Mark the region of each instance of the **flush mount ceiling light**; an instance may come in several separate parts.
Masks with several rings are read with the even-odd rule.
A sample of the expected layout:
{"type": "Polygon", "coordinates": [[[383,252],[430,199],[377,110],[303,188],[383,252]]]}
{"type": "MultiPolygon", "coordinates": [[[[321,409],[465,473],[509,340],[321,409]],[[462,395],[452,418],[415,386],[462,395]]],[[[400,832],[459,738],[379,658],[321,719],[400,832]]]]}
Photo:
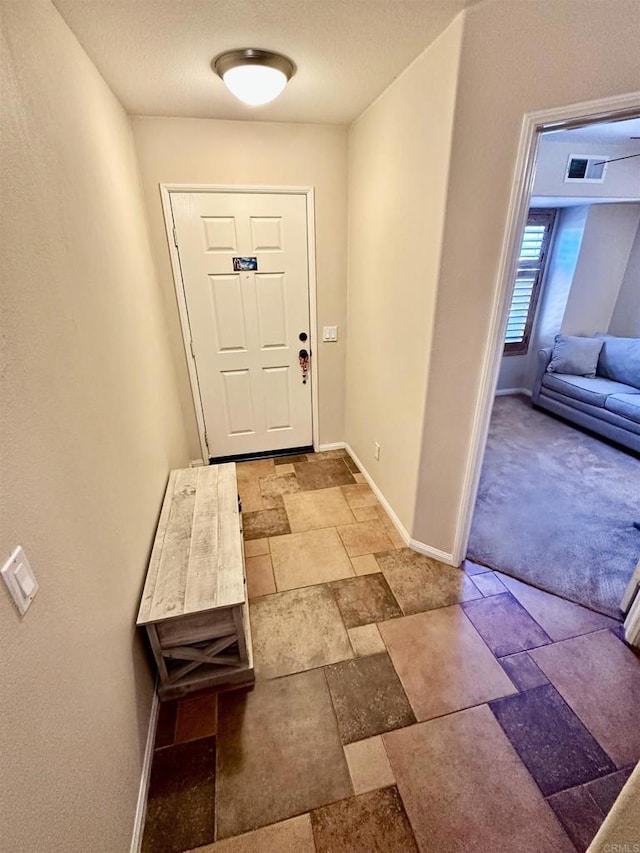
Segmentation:
{"type": "Polygon", "coordinates": [[[295,64],[283,55],[265,50],[248,48],[229,51],[218,56],[212,64],[215,71],[222,79],[227,87],[238,99],[251,106],[256,106],[268,103],[280,95],[289,80],[295,72],[295,64]]]}

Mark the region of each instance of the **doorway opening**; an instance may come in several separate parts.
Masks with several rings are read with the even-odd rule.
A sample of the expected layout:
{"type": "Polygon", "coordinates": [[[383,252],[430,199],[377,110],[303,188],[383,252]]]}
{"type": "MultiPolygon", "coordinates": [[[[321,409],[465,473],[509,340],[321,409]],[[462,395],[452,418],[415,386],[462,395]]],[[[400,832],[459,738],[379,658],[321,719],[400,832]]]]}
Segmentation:
{"type": "Polygon", "coordinates": [[[318,443],[318,371],[314,354],[317,329],[316,306],[314,200],[313,188],[203,185],[161,185],[161,192],[182,332],[203,459],[207,462],[249,459],[313,449],[318,443]]]}
{"type": "Polygon", "coordinates": [[[640,115],[640,101],[636,95],[525,117],[501,266],[501,287],[496,300],[492,338],[488,344],[485,374],[455,556],[460,561],[466,556],[503,574],[506,588],[520,580],[620,620],[623,615],[620,605],[640,555],[640,533],[632,526],[640,512],[640,409],[634,409],[640,401],[640,332],[640,155],[640,115]]]}

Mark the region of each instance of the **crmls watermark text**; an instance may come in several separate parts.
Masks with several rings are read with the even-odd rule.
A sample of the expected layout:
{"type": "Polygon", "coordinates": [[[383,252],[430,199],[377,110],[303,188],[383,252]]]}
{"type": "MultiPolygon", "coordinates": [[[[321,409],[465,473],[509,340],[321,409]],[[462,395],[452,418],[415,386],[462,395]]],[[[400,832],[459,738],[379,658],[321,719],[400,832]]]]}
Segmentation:
{"type": "Polygon", "coordinates": [[[613,843],[604,845],[604,853],[640,853],[640,843],[626,843],[620,844],[613,843]]]}

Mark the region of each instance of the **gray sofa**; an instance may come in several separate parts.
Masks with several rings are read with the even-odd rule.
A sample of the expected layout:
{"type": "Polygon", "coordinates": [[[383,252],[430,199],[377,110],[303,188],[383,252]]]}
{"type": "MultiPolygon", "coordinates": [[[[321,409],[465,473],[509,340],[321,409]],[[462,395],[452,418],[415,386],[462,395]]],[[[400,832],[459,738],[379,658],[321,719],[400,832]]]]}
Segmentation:
{"type": "Polygon", "coordinates": [[[538,354],[538,367],[532,394],[532,403],[607,438],[640,454],[640,338],[624,338],[602,335],[603,345],[598,358],[595,376],[581,375],[559,372],[548,372],[554,348],[541,349],[538,354]]]}

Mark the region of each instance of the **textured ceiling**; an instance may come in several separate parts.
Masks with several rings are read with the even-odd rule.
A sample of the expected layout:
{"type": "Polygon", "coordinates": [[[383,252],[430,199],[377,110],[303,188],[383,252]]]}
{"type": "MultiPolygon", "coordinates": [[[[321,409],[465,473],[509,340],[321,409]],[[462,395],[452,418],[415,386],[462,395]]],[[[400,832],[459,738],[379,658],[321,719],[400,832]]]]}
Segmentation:
{"type": "Polygon", "coordinates": [[[355,119],[425,47],[433,41],[464,7],[472,5],[477,0],[53,0],[57,8],[126,109],[130,114],[319,123],[348,123],[355,119]],[[222,51],[240,47],[266,48],[287,54],[299,68],[282,96],[270,105],[251,109],[237,102],[211,70],[211,60],[222,51]]]}

